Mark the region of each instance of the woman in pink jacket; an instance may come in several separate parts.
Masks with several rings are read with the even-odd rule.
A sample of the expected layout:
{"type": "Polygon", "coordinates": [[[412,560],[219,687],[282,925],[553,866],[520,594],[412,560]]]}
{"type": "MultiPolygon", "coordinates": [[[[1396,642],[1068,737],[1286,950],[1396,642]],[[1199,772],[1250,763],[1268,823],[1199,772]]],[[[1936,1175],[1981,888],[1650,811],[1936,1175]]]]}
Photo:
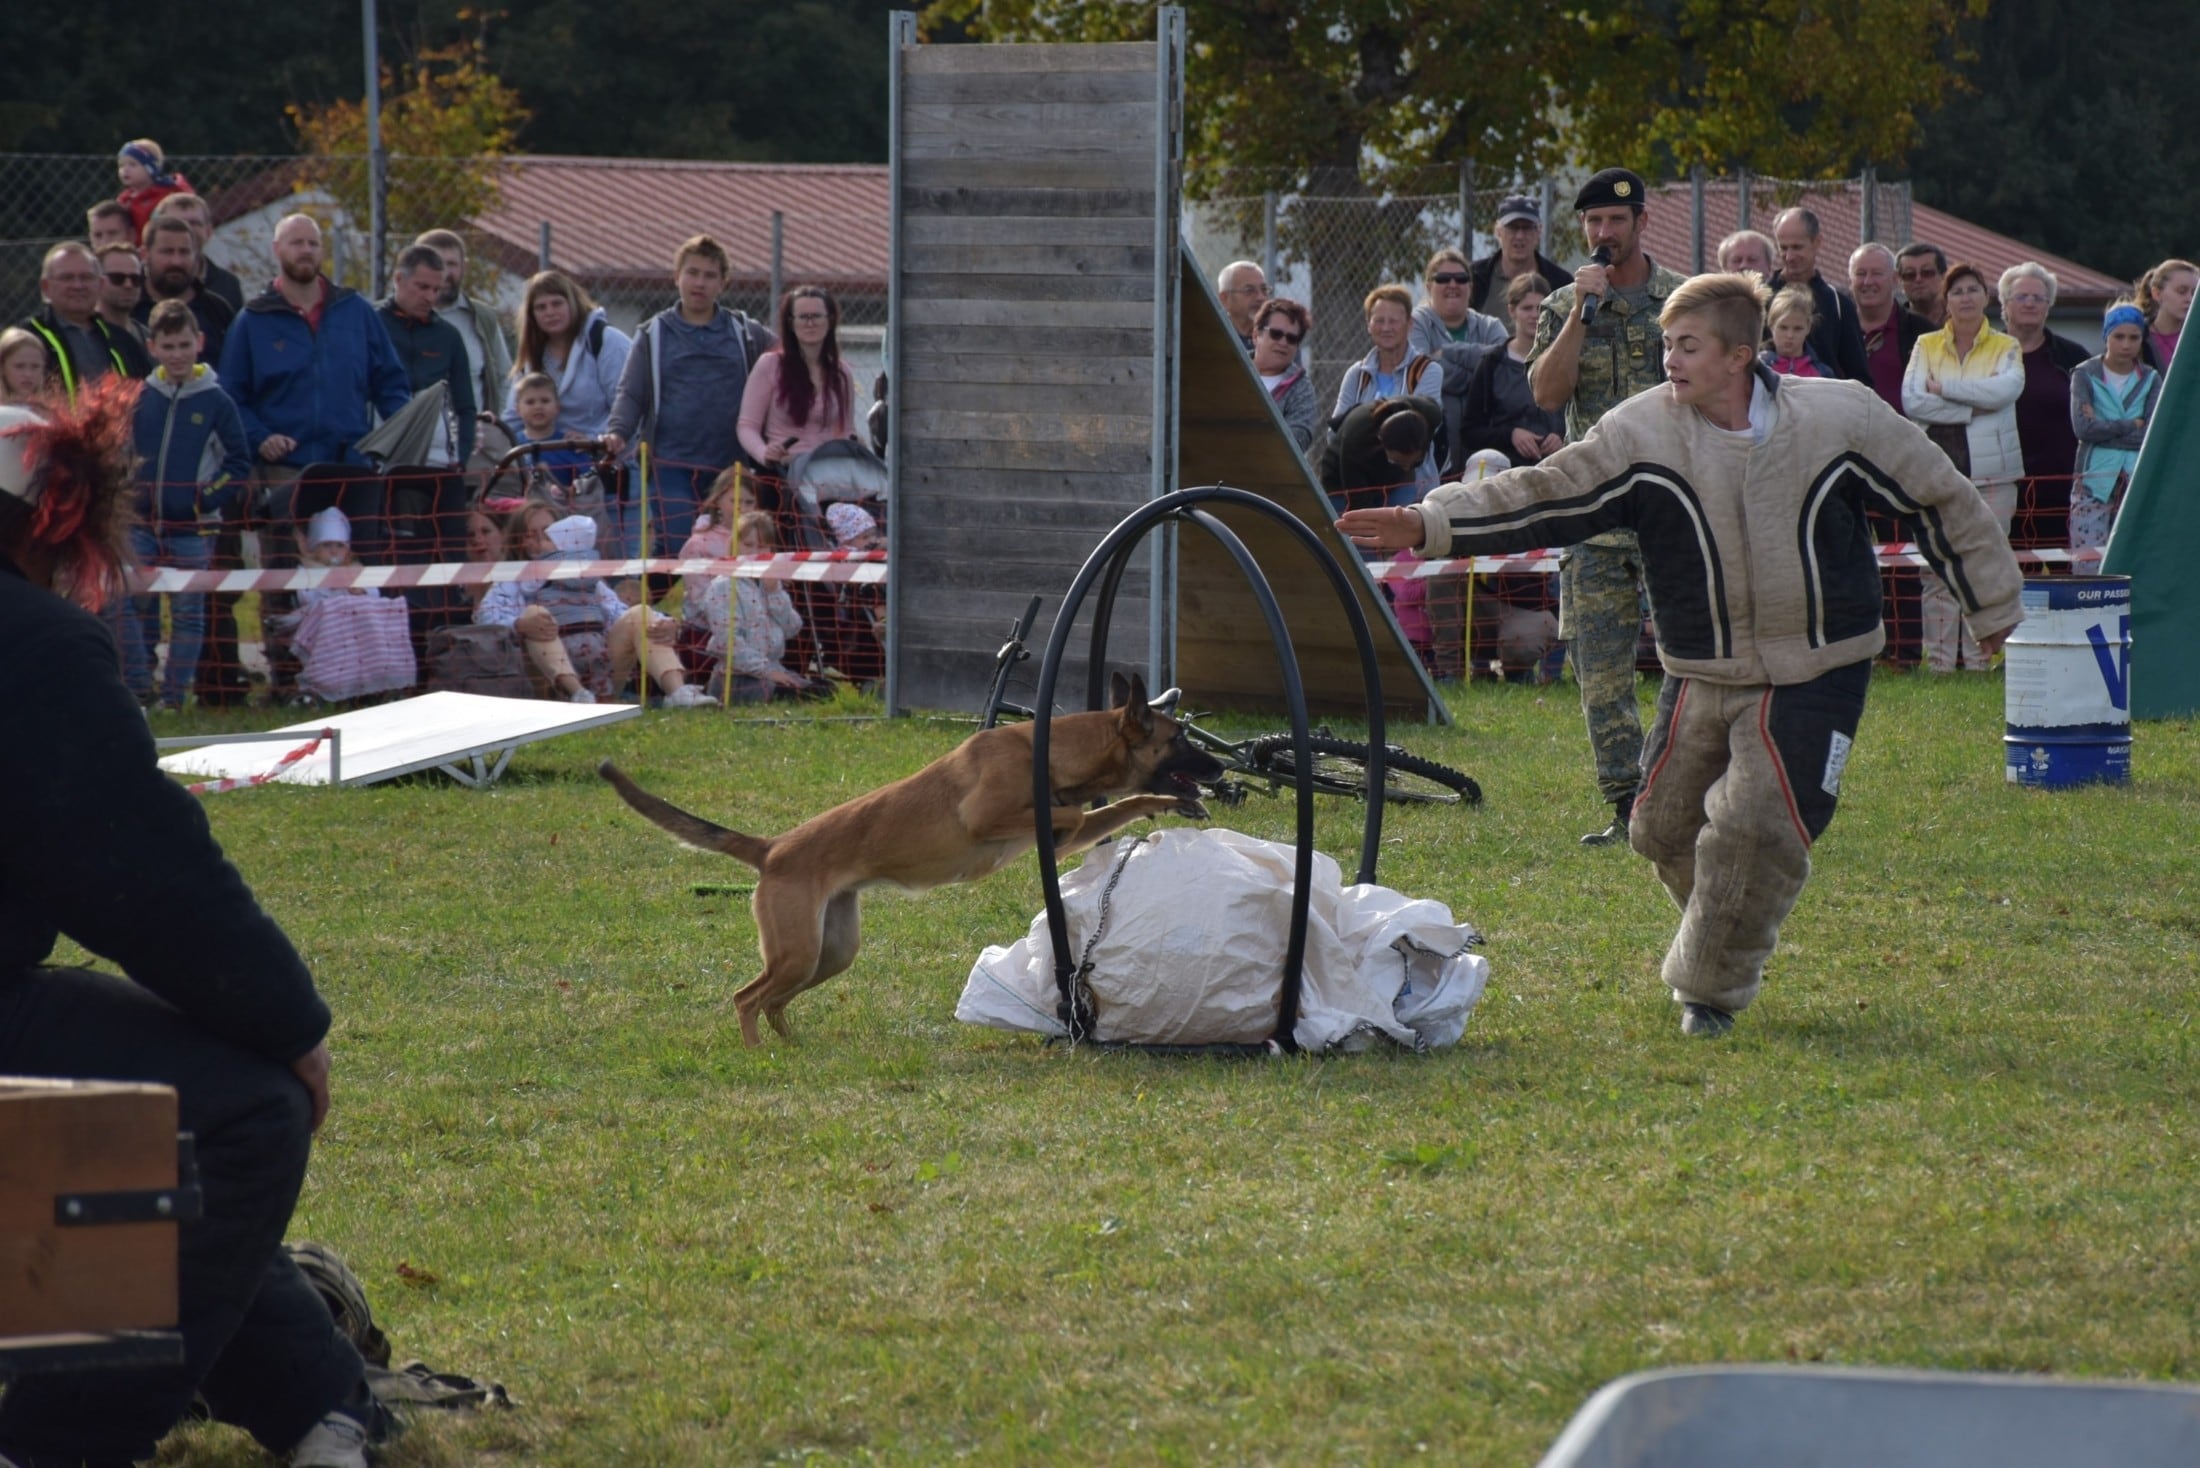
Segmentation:
{"type": "Polygon", "coordinates": [[[780,300],[778,346],[758,359],[746,381],[737,429],[743,449],[766,474],[781,474],[792,460],[824,443],[853,434],[856,388],[852,372],[842,363],[837,334],[840,313],[836,300],[821,286],[797,286],[780,300]]]}

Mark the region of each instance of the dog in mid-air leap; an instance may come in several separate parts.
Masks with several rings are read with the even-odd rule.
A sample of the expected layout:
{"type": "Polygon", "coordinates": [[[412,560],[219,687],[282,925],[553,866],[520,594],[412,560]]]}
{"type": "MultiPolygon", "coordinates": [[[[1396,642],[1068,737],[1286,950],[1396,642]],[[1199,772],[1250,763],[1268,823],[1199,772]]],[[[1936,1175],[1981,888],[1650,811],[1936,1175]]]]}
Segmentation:
{"type": "MultiPolygon", "coordinates": [[[[745,1043],[760,1044],[759,1015],[788,1037],[783,1011],[794,996],[849,968],[860,946],[859,895],[865,887],[889,884],[913,891],[977,879],[998,870],[1037,844],[1033,800],[1033,726],[1027,723],[982,730],[914,775],[839,805],[775,838],[760,838],[719,827],[644,791],[607,760],[598,769],[630,806],[690,846],[736,857],[760,872],[753,903],[764,970],[734,995],[745,1043]]],[[[1148,704],[1142,679],[1115,674],[1112,710],[1060,716],[1050,723],[1050,822],[1058,855],[1080,853],[1142,818],[1173,813],[1205,819],[1199,786],[1224,774],[1221,763],[1189,741],[1176,720],[1148,704]]]]}

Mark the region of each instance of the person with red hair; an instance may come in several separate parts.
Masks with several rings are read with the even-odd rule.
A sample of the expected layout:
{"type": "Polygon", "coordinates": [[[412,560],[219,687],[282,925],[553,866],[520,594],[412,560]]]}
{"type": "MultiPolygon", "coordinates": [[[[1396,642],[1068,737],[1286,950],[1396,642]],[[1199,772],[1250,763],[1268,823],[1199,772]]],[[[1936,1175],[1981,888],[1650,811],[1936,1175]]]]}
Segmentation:
{"type": "Polygon", "coordinates": [[[131,484],[133,384],[111,379],[83,388],[73,406],[0,408],[0,635],[18,695],[0,704],[0,751],[15,772],[0,800],[0,1074],[155,1082],[177,1090],[180,1128],[194,1135],[204,1214],[178,1230],[180,1365],[80,1375],[31,1375],[0,1395],[0,1459],[24,1468],[147,1460],[200,1393],[220,1420],[238,1425],[296,1466],[365,1468],[365,1442],[382,1427],[359,1356],[280,1243],[303,1181],[312,1138],[330,1106],[329,1014],[300,955],[222,853],[194,799],[159,769],[146,721],[122,680],[112,635],[93,612],[120,593],[131,484]],[[53,948],[64,935],[122,972],[52,966],[53,948]]]}

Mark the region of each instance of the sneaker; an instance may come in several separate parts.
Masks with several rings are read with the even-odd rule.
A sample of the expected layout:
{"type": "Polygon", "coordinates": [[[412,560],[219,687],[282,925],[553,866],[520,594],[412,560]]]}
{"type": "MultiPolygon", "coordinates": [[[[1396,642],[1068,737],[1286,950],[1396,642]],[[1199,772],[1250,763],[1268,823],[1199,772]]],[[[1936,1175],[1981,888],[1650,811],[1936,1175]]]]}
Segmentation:
{"type": "Polygon", "coordinates": [[[367,1428],[348,1413],[333,1411],[323,1417],[305,1437],[293,1448],[288,1461],[291,1468],[368,1468],[369,1461],[366,1451],[368,1436],[367,1428]]]}
{"type": "Polygon", "coordinates": [[[566,701],[576,704],[593,704],[597,702],[597,698],[591,689],[583,685],[576,688],[574,692],[568,696],[566,701]]]}
{"type": "Polygon", "coordinates": [[[710,706],[713,701],[703,689],[691,684],[684,684],[664,696],[663,702],[666,706],[676,708],[692,708],[710,706]]]}
{"type": "Polygon", "coordinates": [[[1702,1038],[1713,1038],[1721,1036],[1732,1030],[1736,1020],[1733,1014],[1715,1007],[1691,1001],[1683,1004],[1681,1028],[1684,1035],[1702,1038]]]}

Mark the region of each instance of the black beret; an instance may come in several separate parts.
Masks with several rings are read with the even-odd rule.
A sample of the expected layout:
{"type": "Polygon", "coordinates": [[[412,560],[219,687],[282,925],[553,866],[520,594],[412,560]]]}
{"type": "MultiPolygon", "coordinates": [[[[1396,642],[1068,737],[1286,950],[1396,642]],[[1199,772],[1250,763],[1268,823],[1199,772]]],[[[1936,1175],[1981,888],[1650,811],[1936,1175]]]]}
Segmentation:
{"type": "Polygon", "coordinates": [[[1646,186],[1640,176],[1626,168],[1606,168],[1592,176],[1577,194],[1573,206],[1576,213],[1596,208],[1615,206],[1642,207],[1646,202],[1646,186]]]}

